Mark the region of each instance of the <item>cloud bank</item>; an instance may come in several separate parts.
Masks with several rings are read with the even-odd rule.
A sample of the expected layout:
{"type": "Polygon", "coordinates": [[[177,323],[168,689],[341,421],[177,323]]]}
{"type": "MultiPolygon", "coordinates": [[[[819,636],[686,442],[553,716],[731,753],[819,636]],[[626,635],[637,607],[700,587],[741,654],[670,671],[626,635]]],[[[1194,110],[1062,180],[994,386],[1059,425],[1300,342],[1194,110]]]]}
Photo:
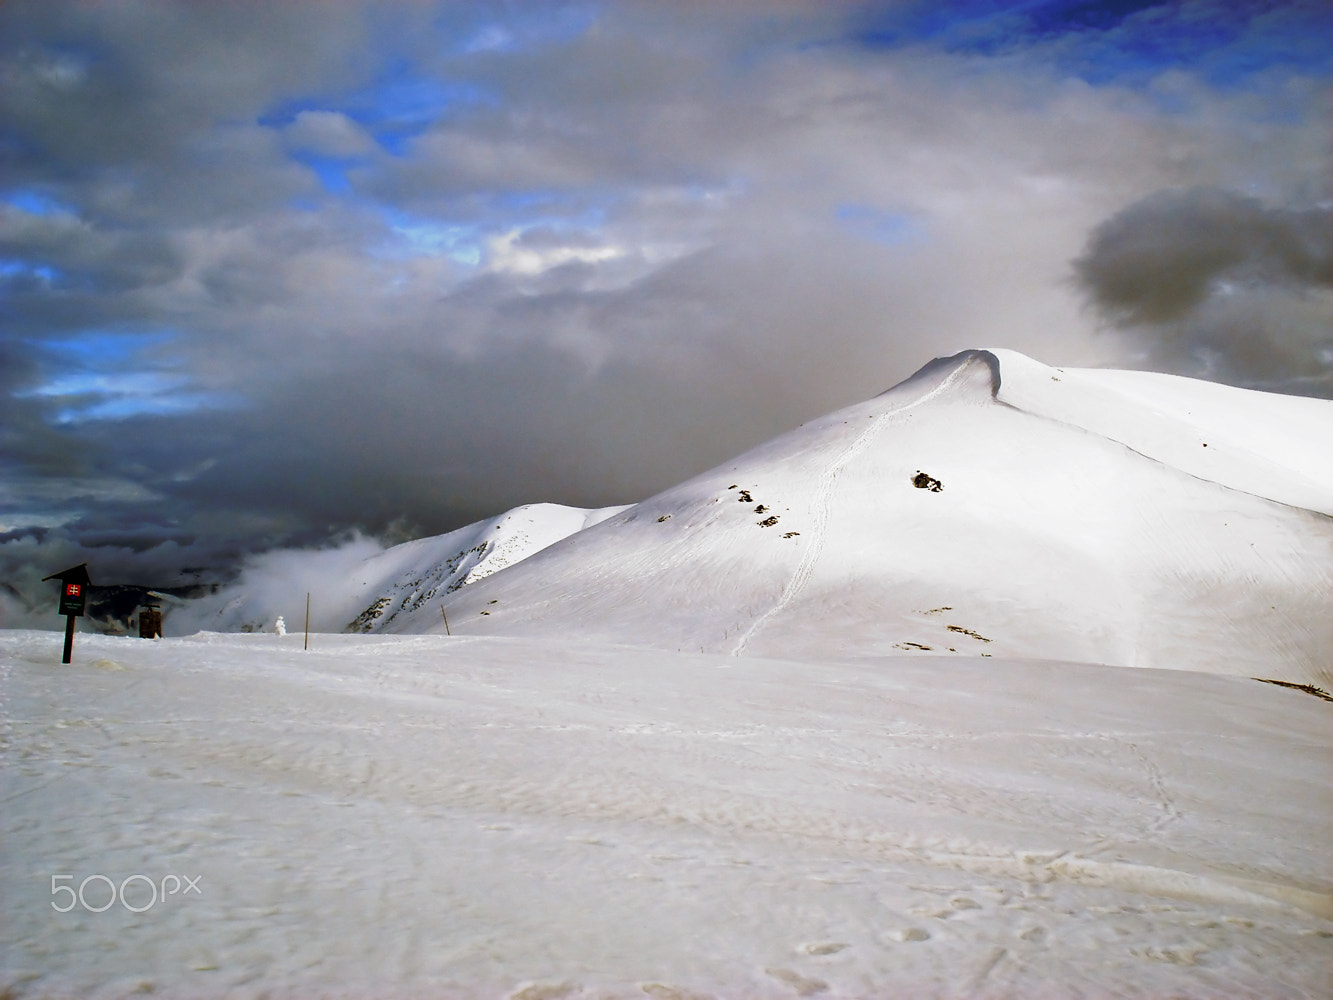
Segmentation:
{"type": "Polygon", "coordinates": [[[63,559],[89,561],[96,579],[169,584],[237,565],[247,553],[318,542],[346,531],[439,533],[529,500],[600,506],[640,499],[817,414],[887,388],[933,357],[973,346],[1004,345],[1059,364],[1150,367],[1329,395],[1327,88],[1333,59],[1316,44],[1329,16],[1314,4],[980,5],[953,12],[928,4],[393,3],[88,4],[58,1],[0,5],[0,482],[0,578],[23,588],[63,559]]]}

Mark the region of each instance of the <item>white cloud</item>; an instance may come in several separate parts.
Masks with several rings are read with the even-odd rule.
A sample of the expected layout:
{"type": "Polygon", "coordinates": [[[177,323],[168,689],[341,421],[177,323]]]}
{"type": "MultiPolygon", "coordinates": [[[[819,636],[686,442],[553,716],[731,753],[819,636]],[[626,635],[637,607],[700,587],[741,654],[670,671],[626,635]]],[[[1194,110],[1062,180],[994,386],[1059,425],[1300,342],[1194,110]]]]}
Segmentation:
{"type": "Polygon", "coordinates": [[[335,111],[307,110],[298,113],[290,125],[284,129],[284,138],[292,149],[306,151],[329,157],[356,157],[365,156],[378,152],[379,147],[367,132],[344,114],[335,111]]]}
{"type": "Polygon", "coordinates": [[[531,246],[522,244],[524,231],[512,230],[487,240],[487,260],[491,269],[500,272],[510,272],[521,275],[535,275],[561,265],[575,262],[593,264],[614,260],[625,255],[624,249],[614,246],[583,246],[569,245],[531,246]]]}

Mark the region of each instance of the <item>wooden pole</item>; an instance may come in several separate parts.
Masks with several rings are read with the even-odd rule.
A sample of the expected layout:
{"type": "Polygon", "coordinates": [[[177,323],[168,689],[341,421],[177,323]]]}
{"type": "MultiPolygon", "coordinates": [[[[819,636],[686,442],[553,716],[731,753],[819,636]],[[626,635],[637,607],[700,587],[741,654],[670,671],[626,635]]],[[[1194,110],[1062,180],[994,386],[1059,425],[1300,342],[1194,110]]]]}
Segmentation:
{"type": "Polygon", "coordinates": [[[308,591],[307,596],[305,622],[305,628],[304,649],[308,651],[309,643],[309,630],[310,608],[310,594],[308,591]]]}
{"type": "Polygon", "coordinates": [[[67,614],[66,619],[67,619],[65,631],[63,654],[62,663],[67,664],[72,663],[72,652],[76,620],[76,616],[67,614]]]}
{"type": "Polygon", "coordinates": [[[451,632],[447,620],[447,615],[443,606],[441,606],[442,615],[444,619],[444,623],[446,628],[446,634],[451,636],[451,632]]]}

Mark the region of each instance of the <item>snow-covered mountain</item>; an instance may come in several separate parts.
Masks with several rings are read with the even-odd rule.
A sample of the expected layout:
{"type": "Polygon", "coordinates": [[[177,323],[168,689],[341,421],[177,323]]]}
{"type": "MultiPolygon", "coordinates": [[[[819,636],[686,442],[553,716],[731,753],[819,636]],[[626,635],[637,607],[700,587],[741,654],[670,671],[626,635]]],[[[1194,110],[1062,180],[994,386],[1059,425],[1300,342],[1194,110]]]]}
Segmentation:
{"type": "Polygon", "coordinates": [[[934,361],[888,392],[813,421],[639,504],[589,511],[541,503],[445,535],[365,553],[287,554],[295,561],[325,558],[311,583],[276,561],[257,567],[234,587],[168,619],[173,633],[261,627],[280,612],[297,621],[305,591],[314,592],[317,630],[420,633],[450,630],[457,634],[553,635],[688,651],[777,656],[943,655],[1025,657],[1254,675],[1333,687],[1333,402],[1258,392],[1156,373],[1051,368],[1010,350],[973,350],[934,361]]]}
{"type": "MultiPolygon", "coordinates": [[[[395,623],[399,616],[411,616],[420,629],[421,616],[413,614],[431,602],[526,558],[542,548],[626,509],[622,506],[587,510],[547,502],[525,505],[443,535],[414,540],[385,549],[364,537],[333,549],[272,552],[253,561],[235,583],[206,598],[191,601],[169,612],[168,633],[179,636],[197,631],[269,631],[279,614],[294,626],[303,620],[306,593],[312,594],[312,629],[324,632],[373,632],[395,623]]],[[[443,622],[437,603],[431,606],[432,613],[443,622]]]]}
{"type": "Polygon", "coordinates": [[[389,632],[440,631],[443,606],[455,633],[563,634],[664,648],[740,654],[869,656],[891,654],[1031,657],[1269,676],[1328,687],[1333,679],[1333,402],[1275,395],[1160,374],[1050,368],[1009,350],[973,351],[934,361],[888,392],[814,421],[569,537],[470,587],[437,595],[383,625],[389,632]]]}

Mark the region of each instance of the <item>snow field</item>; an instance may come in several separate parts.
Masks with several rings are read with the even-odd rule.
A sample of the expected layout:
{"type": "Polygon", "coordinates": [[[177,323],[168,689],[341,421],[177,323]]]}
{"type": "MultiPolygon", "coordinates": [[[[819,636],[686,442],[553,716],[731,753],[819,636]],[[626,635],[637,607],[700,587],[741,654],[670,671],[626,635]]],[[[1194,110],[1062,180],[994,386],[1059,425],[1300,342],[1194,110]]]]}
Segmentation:
{"type": "Polygon", "coordinates": [[[1333,873],[1324,844],[1330,821],[1328,704],[1301,693],[1237,678],[1035,661],[910,658],[811,663],[524,638],[317,636],[306,654],[298,636],[204,634],[159,642],[82,635],[68,668],[51,633],[0,632],[5,705],[3,986],[19,997],[121,996],[150,990],[173,997],[437,996],[484,997],[1313,997],[1325,993],[1333,948],[1333,873]],[[200,878],[200,893],[169,898],[142,913],[52,910],[51,874],[200,878]]]}

